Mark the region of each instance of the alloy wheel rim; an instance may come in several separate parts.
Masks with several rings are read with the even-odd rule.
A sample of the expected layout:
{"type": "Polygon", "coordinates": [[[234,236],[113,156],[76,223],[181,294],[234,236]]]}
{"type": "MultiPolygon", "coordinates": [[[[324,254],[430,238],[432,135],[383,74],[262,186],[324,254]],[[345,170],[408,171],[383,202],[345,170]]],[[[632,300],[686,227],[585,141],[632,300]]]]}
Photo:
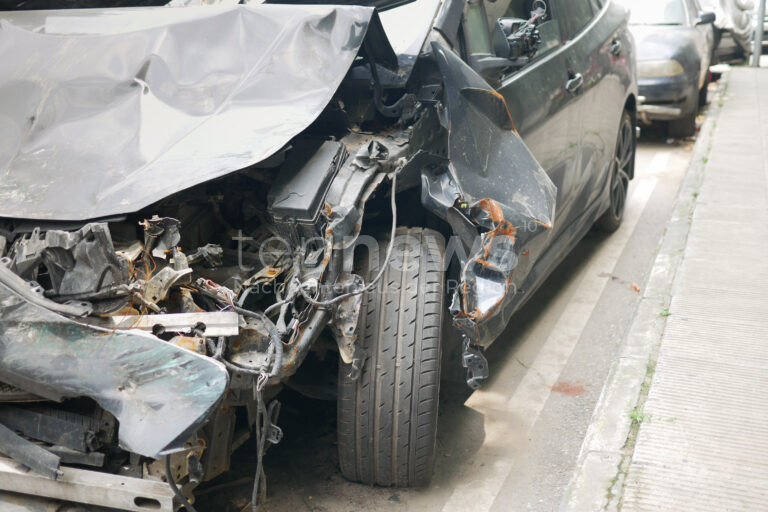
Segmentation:
{"type": "Polygon", "coordinates": [[[621,218],[625,204],[627,195],[629,180],[629,170],[632,160],[632,140],[631,125],[628,121],[624,121],[621,127],[617,144],[616,154],[614,158],[611,188],[611,202],[612,210],[616,218],[621,218]]]}

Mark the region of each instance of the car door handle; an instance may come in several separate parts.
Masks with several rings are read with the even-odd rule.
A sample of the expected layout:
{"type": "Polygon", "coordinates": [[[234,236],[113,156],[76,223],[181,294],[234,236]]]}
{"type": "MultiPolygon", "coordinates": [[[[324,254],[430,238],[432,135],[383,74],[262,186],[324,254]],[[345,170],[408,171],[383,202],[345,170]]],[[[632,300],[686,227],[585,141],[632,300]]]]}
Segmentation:
{"type": "Polygon", "coordinates": [[[622,51],[622,44],[620,40],[614,40],[611,45],[610,48],[610,52],[614,57],[618,57],[621,55],[622,51]]]}
{"type": "Polygon", "coordinates": [[[577,73],[572,75],[571,75],[569,79],[566,84],[566,90],[572,94],[576,94],[580,90],[583,85],[583,77],[581,73],[577,73]]]}

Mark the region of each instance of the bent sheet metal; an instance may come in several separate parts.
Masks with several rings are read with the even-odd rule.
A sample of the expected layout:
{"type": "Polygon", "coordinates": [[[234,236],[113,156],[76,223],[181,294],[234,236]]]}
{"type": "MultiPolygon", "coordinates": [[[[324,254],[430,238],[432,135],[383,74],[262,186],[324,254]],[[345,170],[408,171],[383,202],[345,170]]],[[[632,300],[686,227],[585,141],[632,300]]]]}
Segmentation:
{"type": "Polygon", "coordinates": [[[194,431],[202,425],[225,392],[229,377],[224,365],[214,360],[165,342],[147,333],[139,331],[112,331],[84,325],[27,301],[0,283],[0,379],[53,400],[88,395],[120,421],[119,437],[121,447],[129,451],[155,458],[180,447],[194,431]]]}
{"type": "Polygon", "coordinates": [[[516,131],[504,99],[456,55],[434,42],[433,51],[442,75],[445,92],[446,108],[441,122],[447,131],[447,150],[449,161],[443,174],[426,172],[422,175],[423,199],[426,205],[447,219],[459,236],[466,231],[468,218],[482,233],[472,241],[464,241],[471,248],[469,257],[465,259],[451,310],[456,324],[474,343],[488,345],[502,333],[515,306],[513,300],[524,272],[516,272],[521,255],[539,255],[550,235],[555,213],[556,188],[546,173],[530,152],[516,131]],[[463,212],[461,216],[455,215],[455,208],[463,212]]]}
{"type": "Polygon", "coordinates": [[[239,5],[230,7],[168,8],[9,12],[0,16],[0,62],[4,63],[0,83],[0,217],[53,220],[84,220],[133,212],[171,194],[252,165],[272,155],[313,122],[329,102],[353,62],[367,33],[377,32],[376,63],[396,68],[397,60],[373,8],[354,6],[239,5]]]}

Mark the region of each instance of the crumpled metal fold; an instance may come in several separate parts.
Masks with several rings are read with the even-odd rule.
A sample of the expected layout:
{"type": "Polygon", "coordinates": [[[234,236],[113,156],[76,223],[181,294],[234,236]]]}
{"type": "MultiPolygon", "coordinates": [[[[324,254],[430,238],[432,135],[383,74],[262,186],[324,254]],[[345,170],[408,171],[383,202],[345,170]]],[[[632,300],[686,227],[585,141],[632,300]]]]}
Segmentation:
{"type": "Polygon", "coordinates": [[[4,12],[0,14],[0,217],[54,220],[85,220],[133,212],[176,192],[260,162],[279,150],[318,117],[335,93],[352,64],[365,37],[376,35],[376,63],[396,68],[397,62],[374,8],[353,6],[263,4],[175,9],[161,8],[4,12]]]}
{"type": "Polygon", "coordinates": [[[0,285],[0,380],[52,400],[83,396],[90,397],[119,420],[119,445],[128,451],[155,458],[179,448],[206,420],[223,395],[228,385],[228,372],[221,363],[163,341],[149,334],[138,331],[111,331],[84,325],[24,300],[4,285],[0,285]]]}
{"type": "Polygon", "coordinates": [[[451,311],[455,322],[476,344],[488,345],[502,332],[511,313],[508,309],[517,291],[517,286],[524,273],[515,274],[520,258],[524,253],[528,266],[536,258],[550,235],[555,213],[556,187],[528,149],[516,131],[504,98],[455,54],[434,42],[433,52],[443,78],[445,108],[440,121],[447,131],[448,162],[442,175],[432,172],[423,176],[423,201],[433,208],[443,209],[443,217],[449,221],[460,236],[467,228],[458,219],[468,219],[477,227],[480,234],[463,264],[451,311]]]}

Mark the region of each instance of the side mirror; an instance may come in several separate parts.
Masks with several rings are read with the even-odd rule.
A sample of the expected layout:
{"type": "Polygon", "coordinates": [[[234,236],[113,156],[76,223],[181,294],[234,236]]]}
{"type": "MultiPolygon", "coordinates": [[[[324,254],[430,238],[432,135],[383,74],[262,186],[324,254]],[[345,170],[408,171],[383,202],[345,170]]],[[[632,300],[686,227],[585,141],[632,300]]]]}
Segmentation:
{"type": "Polygon", "coordinates": [[[482,76],[492,82],[501,78],[506,70],[521,68],[527,64],[537,51],[541,40],[538,28],[542,12],[532,22],[518,18],[499,18],[494,25],[492,36],[492,41],[493,56],[485,54],[470,55],[470,66],[482,76]]]}
{"type": "Polygon", "coordinates": [[[701,12],[695,21],[695,25],[702,25],[711,24],[715,22],[716,18],[716,14],[713,12],[701,12]]]}
{"type": "Polygon", "coordinates": [[[522,59],[526,61],[531,58],[538,48],[541,40],[538,28],[538,23],[530,23],[526,20],[518,18],[499,18],[494,25],[492,36],[492,43],[494,54],[498,57],[509,59],[515,61],[522,59]]]}
{"type": "Polygon", "coordinates": [[[525,20],[518,18],[499,18],[494,25],[492,36],[492,45],[494,53],[497,57],[506,58],[510,58],[512,52],[511,43],[508,38],[513,34],[517,32],[521,26],[525,23],[525,20]]]}

